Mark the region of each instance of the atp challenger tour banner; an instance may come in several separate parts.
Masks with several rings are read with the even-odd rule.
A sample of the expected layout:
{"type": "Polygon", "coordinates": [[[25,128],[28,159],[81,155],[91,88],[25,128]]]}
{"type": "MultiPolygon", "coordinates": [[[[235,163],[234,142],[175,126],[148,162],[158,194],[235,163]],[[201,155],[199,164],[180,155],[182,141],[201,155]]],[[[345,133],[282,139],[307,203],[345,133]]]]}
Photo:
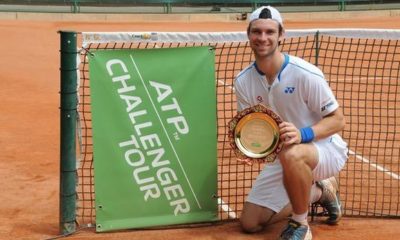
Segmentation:
{"type": "Polygon", "coordinates": [[[217,159],[216,103],[214,65],[214,51],[206,47],[124,50],[96,50],[89,58],[89,68],[91,92],[93,134],[96,217],[97,231],[210,221],[217,220],[217,159]]]}

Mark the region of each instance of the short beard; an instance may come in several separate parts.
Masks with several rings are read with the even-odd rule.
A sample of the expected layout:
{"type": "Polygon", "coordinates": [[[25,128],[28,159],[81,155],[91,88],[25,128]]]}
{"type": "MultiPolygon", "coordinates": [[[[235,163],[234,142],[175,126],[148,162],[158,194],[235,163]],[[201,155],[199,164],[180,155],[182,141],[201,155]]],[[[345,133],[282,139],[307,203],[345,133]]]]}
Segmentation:
{"type": "Polygon", "coordinates": [[[275,47],[275,48],[265,55],[261,56],[262,55],[258,55],[256,51],[254,51],[258,58],[269,58],[274,55],[277,50],[279,46],[279,45],[278,43],[275,47]]]}

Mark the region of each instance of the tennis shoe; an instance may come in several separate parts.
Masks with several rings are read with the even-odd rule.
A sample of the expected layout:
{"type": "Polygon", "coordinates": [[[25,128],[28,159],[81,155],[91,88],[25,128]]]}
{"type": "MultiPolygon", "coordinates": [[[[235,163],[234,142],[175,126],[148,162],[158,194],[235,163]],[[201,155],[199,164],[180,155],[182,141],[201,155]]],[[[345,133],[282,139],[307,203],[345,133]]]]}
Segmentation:
{"type": "Polygon", "coordinates": [[[330,225],[335,225],[338,223],[342,216],[342,207],[341,202],[339,197],[338,186],[336,179],[332,176],[331,178],[316,182],[317,186],[321,188],[322,189],[322,193],[321,198],[316,202],[319,204],[326,210],[328,214],[328,218],[325,222],[330,225]]]}
{"type": "Polygon", "coordinates": [[[287,226],[283,231],[280,236],[278,240],[312,240],[312,236],[310,228],[308,225],[303,225],[297,222],[292,219],[290,219],[287,226]]]}

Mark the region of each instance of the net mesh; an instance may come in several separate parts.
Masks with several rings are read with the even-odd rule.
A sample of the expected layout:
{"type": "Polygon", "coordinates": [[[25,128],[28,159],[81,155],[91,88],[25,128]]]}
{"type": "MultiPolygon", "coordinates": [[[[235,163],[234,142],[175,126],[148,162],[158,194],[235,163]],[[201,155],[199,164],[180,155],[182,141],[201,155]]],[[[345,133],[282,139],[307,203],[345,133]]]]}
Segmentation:
{"type": "MultiPolygon", "coordinates": [[[[280,46],[282,51],[292,55],[299,56],[321,68],[343,109],[347,124],[341,135],[349,143],[349,160],[339,176],[340,192],[345,216],[372,217],[400,217],[400,166],[399,159],[400,133],[400,108],[397,104],[400,98],[399,84],[400,54],[399,40],[390,38],[381,39],[377,37],[365,38],[354,33],[341,30],[340,34],[324,34],[318,31],[302,31],[290,32],[280,46]]],[[[184,37],[180,40],[172,36],[173,41],[142,40],[128,41],[110,40],[85,42],[80,56],[79,111],[80,160],[78,167],[78,200],[77,219],[80,224],[95,223],[92,128],[91,119],[89,77],[87,55],[98,49],[125,49],[166,48],[210,45],[215,48],[216,60],[217,127],[218,133],[218,179],[219,215],[221,220],[234,219],[239,217],[247,194],[259,172],[264,166],[260,164],[246,166],[238,163],[229,145],[227,134],[227,124],[236,113],[236,101],[233,86],[234,77],[254,60],[244,33],[231,33],[231,35],[239,35],[241,40],[233,39],[217,40],[191,40],[184,37]]],[[[382,36],[380,32],[376,33],[363,30],[361,35],[374,36],[382,36]]],[[[195,37],[202,34],[190,33],[195,37]]]]}

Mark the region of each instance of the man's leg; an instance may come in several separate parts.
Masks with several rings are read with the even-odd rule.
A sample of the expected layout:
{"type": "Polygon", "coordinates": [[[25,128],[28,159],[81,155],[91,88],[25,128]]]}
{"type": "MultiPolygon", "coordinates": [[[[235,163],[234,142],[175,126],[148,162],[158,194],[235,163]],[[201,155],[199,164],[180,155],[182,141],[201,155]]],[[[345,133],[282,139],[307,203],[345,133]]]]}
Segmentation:
{"type": "MultiPolygon", "coordinates": [[[[254,204],[249,202],[245,202],[243,210],[240,219],[240,223],[243,230],[248,233],[254,233],[262,230],[267,226],[286,219],[291,216],[292,212],[292,208],[291,204],[287,204],[279,213],[275,213],[275,212],[265,207],[254,204]]],[[[311,190],[310,203],[318,202],[316,201],[321,200],[322,193],[322,189],[315,184],[314,183],[311,190]]],[[[333,181],[331,177],[323,181],[333,181]]]]}
{"type": "Polygon", "coordinates": [[[278,160],[271,164],[267,164],[257,177],[256,181],[253,184],[243,208],[240,219],[241,225],[244,231],[250,233],[260,231],[267,225],[288,217],[291,213],[291,209],[290,202],[283,183],[283,176],[281,162],[278,160]]]}
{"type": "Polygon", "coordinates": [[[293,209],[293,216],[294,220],[303,224],[307,224],[307,216],[310,199],[310,193],[313,180],[313,176],[312,171],[318,163],[318,153],[316,147],[311,144],[300,144],[298,145],[292,145],[283,150],[279,156],[283,169],[283,181],[293,209]],[[302,219],[296,218],[296,216],[301,216],[302,219]]]}
{"type": "Polygon", "coordinates": [[[327,211],[329,216],[326,222],[327,224],[334,225],[338,223],[342,215],[342,207],[339,196],[339,188],[335,177],[344,166],[347,160],[347,145],[344,141],[337,137],[333,136],[330,141],[320,142],[315,142],[314,144],[318,150],[319,156],[319,161],[318,165],[313,172],[317,187],[316,187],[322,194],[318,199],[314,199],[318,203],[327,211]]]}
{"type": "Polygon", "coordinates": [[[313,181],[313,175],[312,170],[318,165],[318,150],[313,144],[300,144],[298,145],[292,145],[283,150],[279,155],[283,170],[283,180],[285,188],[287,192],[293,209],[293,213],[286,228],[282,232],[279,239],[284,240],[295,240],[312,239],[312,235],[307,220],[311,189],[313,181]]]}
{"type": "Polygon", "coordinates": [[[243,210],[240,219],[240,223],[243,230],[248,233],[254,233],[263,230],[266,226],[288,218],[292,211],[291,205],[289,204],[284,207],[279,213],[276,213],[270,209],[249,202],[245,202],[243,210]]]}
{"type": "Polygon", "coordinates": [[[320,204],[328,213],[328,218],[325,222],[330,225],[335,225],[338,223],[342,216],[342,206],[340,200],[337,181],[336,181],[335,177],[331,177],[331,178],[326,179],[316,182],[317,188],[319,188],[321,192],[320,196],[316,202],[320,204]]]}

